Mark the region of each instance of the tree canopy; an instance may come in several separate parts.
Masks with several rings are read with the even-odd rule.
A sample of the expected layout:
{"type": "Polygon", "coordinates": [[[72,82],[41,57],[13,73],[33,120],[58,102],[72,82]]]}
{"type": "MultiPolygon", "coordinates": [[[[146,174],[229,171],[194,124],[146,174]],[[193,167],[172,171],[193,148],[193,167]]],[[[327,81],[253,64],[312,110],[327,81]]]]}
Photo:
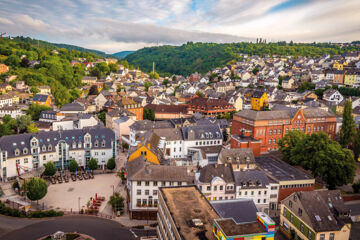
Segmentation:
{"type": "Polygon", "coordinates": [[[111,170],[115,169],[116,165],[116,162],[114,158],[110,158],[107,163],[107,169],[111,170]]]}
{"type": "Polygon", "coordinates": [[[98,168],[98,164],[96,159],[92,158],[88,161],[88,162],[87,164],[89,169],[92,170],[96,170],[98,168]]]}
{"type": "Polygon", "coordinates": [[[46,176],[53,176],[56,172],[56,168],[53,162],[50,161],[50,162],[45,163],[44,165],[45,169],[43,173],[46,176]]]}
{"type": "Polygon", "coordinates": [[[345,104],[343,115],[342,125],[340,131],[339,135],[340,139],[340,143],[342,146],[347,148],[352,141],[354,136],[355,128],[355,122],[352,113],[352,103],[349,99],[345,104]]]}
{"type": "Polygon", "coordinates": [[[70,160],[69,165],[69,170],[72,172],[74,172],[78,170],[79,168],[79,166],[76,160],[75,159],[71,159],[73,160],[70,160]]]}
{"type": "Polygon", "coordinates": [[[48,188],[46,181],[40,178],[31,178],[31,180],[27,182],[26,183],[25,185],[27,197],[31,200],[34,201],[42,199],[47,193],[47,186],[48,188]]]}
{"type": "Polygon", "coordinates": [[[330,139],[326,133],[322,132],[309,135],[299,131],[291,131],[285,135],[285,137],[278,142],[280,149],[283,154],[285,160],[292,165],[298,165],[307,170],[310,170],[315,177],[321,177],[327,184],[330,189],[334,189],[337,186],[341,186],[353,182],[355,174],[356,168],[355,162],[352,154],[349,150],[342,148],[340,144],[330,139]]]}

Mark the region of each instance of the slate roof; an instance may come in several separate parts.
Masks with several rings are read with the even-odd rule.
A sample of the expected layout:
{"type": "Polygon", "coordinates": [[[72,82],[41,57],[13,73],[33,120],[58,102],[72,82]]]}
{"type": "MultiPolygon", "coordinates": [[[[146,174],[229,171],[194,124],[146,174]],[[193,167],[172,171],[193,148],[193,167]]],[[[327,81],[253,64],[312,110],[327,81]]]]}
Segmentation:
{"type": "Polygon", "coordinates": [[[208,140],[217,139],[221,139],[223,138],[221,129],[220,129],[218,125],[213,124],[211,125],[206,125],[186,126],[181,128],[184,140],[205,140],[210,139],[208,140]]]}
{"type": "Polygon", "coordinates": [[[316,190],[318,191],[300,192],[296,192],[291,195],[282,201],[284,205],[295,213],[300,219],[313,228],[317,232],[339,231],[346,223],[351,223],[351,219],[348,215],[351,210],[345,205],[339,190],[316,190]],[[302,216],[298,216],[298,208],[302,208],[303,212],[302,216]],[[292,203],[292,207],[290,207],[289,201],[293,202],[292,203]]]}
{"type": "Polygon", "coordinates": [[[33,98],[33,101],[40,102],[46,102],[47,98],[48,100],[48,95],[39,94],[35,94],[33,98]]]}
{"type": "Polygon", "coordinates": [[[82,104],[78,102],[73,102],[68,104],[67,104],[61,107],[60,110],[61,111],[85,111],[85,106],[82,104]]]}
{"type": "Polygon", "coordinates": [[[255,163],[255,160],[252,149],[248,148],[235,148],[231,149],[223,148],[220,153],[218,158],[218,162],[220,163],[239,164],[248,164],[247,159],[250,159],[249,163],[255,163]]]}
{"type": "Polygon", "coordinates": [[[176,128],[161,128],[159,129],[154,129],[153,132],[158,135],[158,136],[163,137],[167,140],[165,141],[170,141],[183,140],[183,137],[180,129],[176,128]]]}
{"type": "Polygon", "coordinates": [[[199,176],[198,180],[202,183],[210,183],[215,177],[219,177],[223,179],[226,183],[235,182],[232,166],[229,164],[209,164],[199,170],[199,176]]]}
{"type": "Polygon", "coordinates": [[[145,162],[146,160],[142,157],[133,160],[127,163],[128,179],[132,181],[174,181],[179,182],[177,181],[186,182],[192,184],[194,180],[194,174],[187,170],[187,167],[181,166],[157,165],[155,165],[145,162]]]}
{"type": "Polygon", "coordinates": [[[92,149],[112,148],[112,142],[115,138],[115,134],[111,129],[100,127],[95,128],[90,128],[78,129],[59,131],[50,131],[46,132],[30,133],[20,134],[14,135],[4,136],[0,138],[0,151],[8,151],[8,158],[30,155],[30,140],[34,138],[38,139],[40,149],[40,153],[47,152],[56,152],[55,145],[61,140],[63,140],[69,145],[70,151],[74,142],[76,143],[76,149],[80,149],[84,149],[84,137],[87,132],[93,137],[91,138],[92,144],[92,149]],[[21,153],[17,156],[15,156],[15,149],[19,149],[21,153]],[[82,143],[82,147],[78,148],[78,144],[80,142],[82,143]],[[24,148],[27,148],[28,152],[24,153],[24,148]],[[102,146],[103,139],[105,143],[105,147],[102,146]],[[94,147],[96,142],[98,143],[98,147],[94,147]],[[45,147],[43,152],[43,146],[45,147]]]}
{"type": "Polygon", "coordinates": [[[224,200],[209,202],[220,216],[222,218],[233,218],[236,223],[238,224],[242,223],[255,222],[257,219],[257,209],[252,199],[240,199],[236,200],[224,200]]]}
{"type": "MultiPolygon", "coordinates": [[[[176,105],[158,104],[149,104],[144,107],[146,109],[150,109],[154,110],[154,113],[174,113],[179,114],[177,113],[187,114],[188,105],[176,105]]],[[[161,101],[163,101],[162,99],[161,101]]]]}
{"type": "Polygon", "coordinates": [[[235,171],[234,174],[235,181],[237,186],[241,186],[242,189],[263,188],[267,188],[266,187],[270,182],[268,177],[264,171],[258,170],[249,170],[245,171],[235,171]]]}

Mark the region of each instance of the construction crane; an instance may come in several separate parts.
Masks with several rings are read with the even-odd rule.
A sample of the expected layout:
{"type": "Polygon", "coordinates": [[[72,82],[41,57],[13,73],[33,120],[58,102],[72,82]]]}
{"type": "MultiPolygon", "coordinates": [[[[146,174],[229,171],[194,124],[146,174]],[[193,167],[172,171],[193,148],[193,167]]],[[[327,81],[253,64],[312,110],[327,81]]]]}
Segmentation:
{"type": "Polygon", "coordinates": [[[3,36],[7,33],[5,31],[4,33],[0,33],[1,40],[2,38],[3,40],[3,36]]]}

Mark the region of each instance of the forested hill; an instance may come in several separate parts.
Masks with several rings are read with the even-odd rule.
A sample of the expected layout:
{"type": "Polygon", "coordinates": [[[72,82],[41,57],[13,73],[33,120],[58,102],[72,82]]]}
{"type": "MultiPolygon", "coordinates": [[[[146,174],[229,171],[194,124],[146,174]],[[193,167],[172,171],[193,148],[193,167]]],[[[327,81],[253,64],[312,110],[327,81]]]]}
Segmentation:
{"type": "Polygon", "coordinates": [[[15,82],[22,80],[31,87],[31,92],[36,93],[37,86],[46,85],[51,87],[52,94],[55,98],[56,103],[59,107],[79,97],[82,92],[76,88],[81,86],[81,79],[85,72],[85,68],[84,64],[78,63],[73,66],[70,64],[71,60],[79,58],[85,58],[89,61],[94,61],[98,56],[92,53],[88,53],[71,50],[72,51],[62,48],[58,48],[51,45],[36,43],[13,40],[6,38],[0,40],[0,63],[4,63],[11,69],[5,74],[0,75],[1,82],[3,82],[6,76],[11,75],[17,75],[17,79],[10,83],[15,85],[15,82]],[[36,66],[30,64],[35,61],[39,62],[36,66]],[[59,53],[53,52],[55,48],[59,53]]]}
{"type": "Polygon", "coordinates": [[[223,66],[233,60],[239,60],[239,53],[263,56],[267,54],[276,54],[284,56],[320,56],[324,54],[329,54],[333,55],[355,50],[360,50],[360,48],[355,46],[345,47],[340,48],[339,46],[333,44],[323,43],[304,44],[280,42],[276,43],[250,43],[246,42],[225,44],[205,43],[194,43],[190,42],[181,46],[166,46],[143,48],[129,55],[125,58],[129,63],[141,68],[143,71],[148,72],[152,71],[152,63],[155,62],[156,66],[156,72],[163,74],[175,74],[188,75],[195,72],[205,73],[214,68],[223,66]]]}
{"type": "Polygon", "coordinates": [[[20,42],[28,43],[34,45],[46,47],[50,49],[60,48],[64,48],[68,50],[74,50],[87,53],[92,53],[97,55],[101,57],[107,57],[111,56],[109,55],[104,52],[96,50],[90,49],[85,48],[73,45],[58,43],[52,43],[45,41],[30,38],[28,37],[19,36],[11,38],[13,41],[20,42]]]}

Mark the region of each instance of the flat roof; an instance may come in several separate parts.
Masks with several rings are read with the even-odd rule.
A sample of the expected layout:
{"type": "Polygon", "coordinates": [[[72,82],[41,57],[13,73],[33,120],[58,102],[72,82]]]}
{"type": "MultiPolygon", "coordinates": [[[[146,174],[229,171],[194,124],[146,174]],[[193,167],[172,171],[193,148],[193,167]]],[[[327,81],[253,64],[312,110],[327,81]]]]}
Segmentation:
{"type": "Polygon", "coordinates": [[[235,223],[233,219],[216,219],[215,221],[219,226],[222,230],[223,233],[228,237],[233,236],[251,234],[264,233],[267,231],[266,230],[260,223],[256,222],[237,224],[235,223]]]}
{"type": "Polygon", "coordinates": [[[275,154],[269,153],[271,154],[266,154],[262,155],[255,160],[257,165],[269,175],[270,175],[275,178],[279,181],[286,181],[305,180],[309,180],[313,179],[315,181],[314,177],[304,171],[301,171],[301,170],[294,167],[282,160],[282,156],[279,154],[275,154]]]}
{"type": "Polygon", "coordinates": [[[173,219],[178,230],[183,239],[191,240],[196,239],[203,239],[204,235],[208,239],[215,239],[215,238],[212,232],[212,226],[214,219],[221,218],[202,193],[199,191],[197,187],[193,185],[188,186],[170,187],[163,187],[159,188],[162,194],[173,219]],[[192,223],[192,219],[199,219],[202,223],[204,227],[195,227],[192,223]]]}

